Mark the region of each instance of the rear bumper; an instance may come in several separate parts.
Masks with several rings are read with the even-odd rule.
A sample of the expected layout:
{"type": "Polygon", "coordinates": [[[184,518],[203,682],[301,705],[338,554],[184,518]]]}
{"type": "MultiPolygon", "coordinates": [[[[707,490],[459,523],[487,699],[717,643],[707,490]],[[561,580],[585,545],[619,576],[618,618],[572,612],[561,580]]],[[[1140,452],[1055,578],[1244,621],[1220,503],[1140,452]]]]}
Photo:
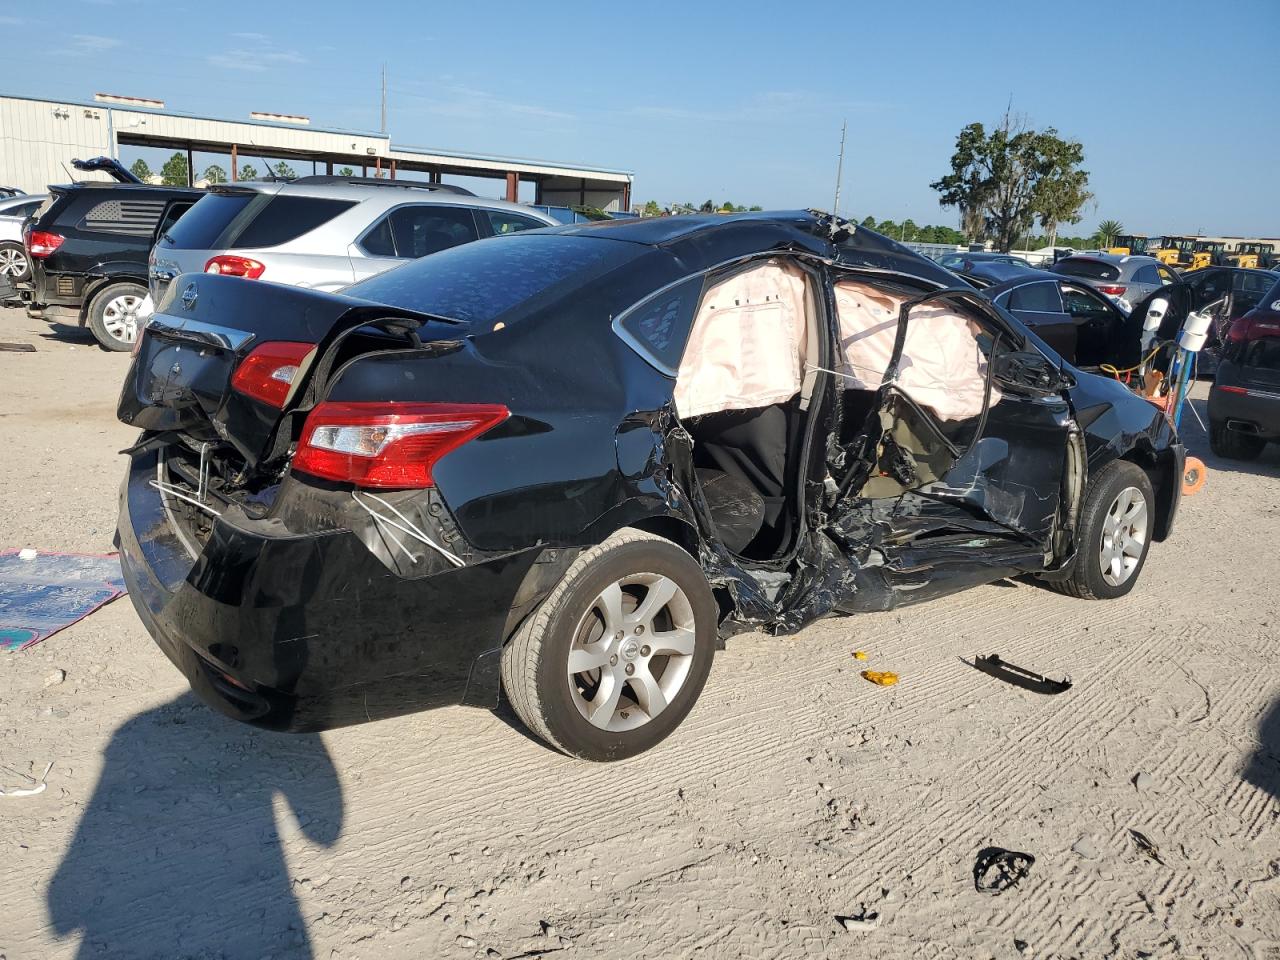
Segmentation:
{"type": "Polygon", "coordinates": [[[117,538],[122,567],[134,606],[156,643],[187,678],[196,694],[217,710],[242,721],[277,730],[316,730],[463,702],[494,706],[497,698],[496,652],[504,641],[512,605],[539,552],[533,549],[413,580],[399,577],[376,559],[353,533],[341,530],[302,536],[262,536],[220,520],[194,561],[174,531],[159,493],[147,483],[155,474],[155,453],[134,457],[123,486],[117,538]]]}
{"type": "Polygon", "coordinates": [[[1228,428],[1270,440],[1280,440],[1280,388],[1246,387],[1248,393],[1243,394],[1224,391],[1215,385],[1209,394],[1208,412],[1211,423],[1224,425],[1228,428]]]}

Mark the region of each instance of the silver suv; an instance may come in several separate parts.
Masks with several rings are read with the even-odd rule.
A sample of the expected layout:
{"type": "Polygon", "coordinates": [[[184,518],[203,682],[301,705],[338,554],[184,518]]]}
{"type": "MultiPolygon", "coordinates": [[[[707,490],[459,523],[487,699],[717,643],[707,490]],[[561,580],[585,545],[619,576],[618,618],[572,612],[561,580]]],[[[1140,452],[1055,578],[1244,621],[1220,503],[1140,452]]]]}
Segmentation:
{"type": "Polygon", "coordinates": [[[333,291],[417,258],[473,240],[557,224],[550,216],[514,203],[476,198],[470,191],[451,185],[332,176],[308,176],[286,181],[247,182],[214,186],[183,216],[160,234],[150,256],[148,273],[151,298],[157,304],[169,283],[181,273],[212,272],[333,291]]]}
{"type": "Polygon", "coordinates": [[[1091,253],[1066,257],[1049,266],[1050,271],[1087,284],[1128,310],[1157,289],[1179,281],[1179,276],[1174,270],[1153,257],[1142,255],[1115,255],[1104,253],[1091,253]]]}

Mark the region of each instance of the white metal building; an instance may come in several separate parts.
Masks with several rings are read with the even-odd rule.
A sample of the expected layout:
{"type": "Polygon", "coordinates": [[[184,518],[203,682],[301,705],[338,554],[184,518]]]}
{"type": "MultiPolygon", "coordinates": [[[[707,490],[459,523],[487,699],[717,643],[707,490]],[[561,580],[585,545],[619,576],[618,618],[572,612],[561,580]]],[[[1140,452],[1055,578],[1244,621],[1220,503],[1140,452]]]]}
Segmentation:
{"type": "MultiPolygon", "coordinates": [[[[70,181],[70,160],[106,155],[118,158],[121,144],[187,151],[188,171],[192,171],[191,152],[225,154],[233,180],[241,156],[284,158],[323,165],[323,173],[347,166],[362,174],[394,177],[403,170],[424,173],[435,182],[446,176],[490,177],[505,181],[507,199],[517,199],[521,181],[536,184],[536,202],[559,205],[586,204],[610,211],[629,210],[633,177],[631,172],[543,161],[466,154],[421,148],[394,147],[388,134],[314,127],[307,118],[232,120],[194,116],[164,110],[162,102],[101,95],[93,102],[61,101],[0,95],[0,186],[14,186],[30,193],[43,192],[48,184],[70,181]]],[[[76,179],[106,176],[76,172],[76,179]]]]}

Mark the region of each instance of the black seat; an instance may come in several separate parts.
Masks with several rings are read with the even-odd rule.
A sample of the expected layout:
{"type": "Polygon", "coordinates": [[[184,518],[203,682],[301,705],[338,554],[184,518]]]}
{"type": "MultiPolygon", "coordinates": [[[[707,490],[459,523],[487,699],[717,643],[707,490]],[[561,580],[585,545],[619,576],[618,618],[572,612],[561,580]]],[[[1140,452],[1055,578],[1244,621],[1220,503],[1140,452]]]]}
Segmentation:
{"type": "Polygon", "coordinates": [[[698,467],[696,474],[718,536],[727,549],[736,554],[741,553],[762,530],[766,513],[764,499],[746,479],[717,470],[698,467]]]}

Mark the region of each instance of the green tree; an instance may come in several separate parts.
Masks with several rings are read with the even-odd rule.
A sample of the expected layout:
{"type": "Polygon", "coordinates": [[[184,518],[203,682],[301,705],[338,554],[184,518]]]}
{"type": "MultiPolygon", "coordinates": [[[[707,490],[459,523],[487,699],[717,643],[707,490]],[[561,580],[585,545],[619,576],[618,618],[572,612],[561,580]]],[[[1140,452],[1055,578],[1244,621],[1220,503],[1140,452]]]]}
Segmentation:
{"type": "Polygon", "coordinates": [[[884,220],[875,226],[874,230],[879,233],[896,238],[898,233],[898,227],[897,223],[891,220],[884,220]]]}
{"type": "Polygon", "coordinates": [[[130,171],[144,183],[148,183],[152,174],[149,166],[143,158],[139,158],[129,167],[130,171]]]}
{"type": "Polygon", "coordinates": [[[877,222],[874,217],[868,216],[861,222],[860,226],[872,230],[876,229],[877,222]]]}
{"type": "Polygon", "coordinates": [[[703,213],[714,213],[717,208],[712,200],[708,199],[701,204],[698,208],[698,212],[703,213]]]}
{"type": "Polygon", "coordinates": [[[918,240],[920,229],[909,217],[900,225],[899,232],[899,239],[906,241],[918,240]]]}
{"type": "Polygon", "coordinates": [[[251,164],[247,163],[242,165],[237,178],[242,181],[249,181],[257,179],[259,175],[257,169],[251,164]]]}
{"type": "Polygon", "coordinates": [[[1125,233],[1124,225],[1120,221],[1108,219],[1100,222],[1093,238],[1097,241],[1098,246],[1104,248],[1113,246],[1117,237],[1125,233]]]}
{"type": "Polygon", "coordinates": [[[185,186],[189,184],[189,173],[187,161],[185,154],[180,152],[174,152],[162,167],[161,172],[162,183],[166,185],[179,186],[185,186]]]}
{"type": "Polygon", "coordinates": [[[282,178],[293,179],[297,177],[296,173],[290,165],[281,159],[275,166],[272,171],[275,176],[282,178]]]}
{"type": "Polygon", "coordinates": [[[663,215],[662,207],[654,200],[649,200],[643,206],[641,212],[642,216],[649,217],[655,217],[663,215]]]}
{"type": "Polygon", "coordinates": [[[219,184],[227,182],[227,171],[219,165],[212,164],[205,169],[201,178],[211,184],[219,184]]]}
{"type": "Polygon", "coordinates": [[[763,207],[757,204],[749,207],[749,212],[753,212],[762,211],[763,207]]]}
{"type": "MultiPolygon", "coordinates": [[[[1050,168],[1039,178],[1032,196],[1032,206],[1042,226],[1048,233],[1046,246],[1055,246],[1059,224],[1077,224],[1082,218],[1082,209],[1094,197],[1087,189],[1089,174],[1078,167],[1083,161],[1083,147],[1079,142],[1059,140],[1056,136],[1041,142],[1050,168]]],[[[1057,134],[1051,127],[1048,134],[1057,134]]]]}
{"type": "Polygon", "coordinates": [[[338,170],[338,175],[342,177],[350,177],[354,176],[354,170],[350,167],[344,166],[338,170]]]}
{"type": "Polygon", "coordinates": [[[958,207],[965,234],[971,238],[990,236],[1001,251],[1008,251],[1030,228],[1043,207],[1051,223],[1070,221],[1087,199],[1088,173],[1077,169],[1083,160],[1083,147],[1077,142],[1063,140],[1052,126],[1041,132],[1029,129],[1024,122],[1006,112],[999,126],[988,134],[982,123],[969,124],[959,134],[951,161],[951,172],[929,186],[939,192],[941,205],[958,207]]]}

